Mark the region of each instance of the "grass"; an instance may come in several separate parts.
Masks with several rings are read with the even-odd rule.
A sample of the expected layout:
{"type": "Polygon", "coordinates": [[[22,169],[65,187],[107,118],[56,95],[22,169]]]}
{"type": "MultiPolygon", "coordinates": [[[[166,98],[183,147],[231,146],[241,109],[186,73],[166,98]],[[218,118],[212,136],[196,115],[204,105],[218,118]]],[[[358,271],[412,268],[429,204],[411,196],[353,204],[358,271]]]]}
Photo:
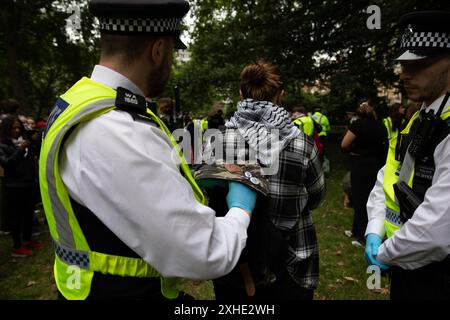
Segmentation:
{"type": "MultiPolygon", "coordinates": [[[[346,159],[339,149],[337,143],[330,143],[327,154],[331,162],[331,173],[327,181],[327,196],[323,207],[314,211],[313,216],[317,229],[320,254],[320,276],[319,285],[315,293],[315,299],[322,300],[384,300],[388,298],[387,279],[382,277],[381,290],[373,291],[367,289],[366,282],[369,275],[366,271],[367,266],[363,256],[364,248],[357,248],[351,245],[351,240],[344,235],[344,231],[351,228],[353,211],[343,208],[343,195],[341,182],[346,170],[346,159]]],[[[32,257],[21,259],[14,259],[10,257],[12,242],[10,237],[0,236],[0,299],[56,299],[56,288],[53,280],[52,269],[54,256],[52,250],[48,232],[39,236],[38,240],[43,241],[46,245],[45,249],[38,252],[32,257]]],[[[181,283],[181,288],[197,299],[212,300],[214,296],[212,285],[210,281],[194,282],[186,280],[181,283]]]]}

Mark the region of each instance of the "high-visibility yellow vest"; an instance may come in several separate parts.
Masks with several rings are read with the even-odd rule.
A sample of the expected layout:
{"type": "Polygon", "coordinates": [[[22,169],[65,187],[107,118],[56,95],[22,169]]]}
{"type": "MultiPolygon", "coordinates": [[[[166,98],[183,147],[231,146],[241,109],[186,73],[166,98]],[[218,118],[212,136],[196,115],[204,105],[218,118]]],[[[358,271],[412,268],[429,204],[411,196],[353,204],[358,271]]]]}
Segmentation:
{"type": "MultiPolygon", "coordinates": [[[[397,183],[399,176],[399,171],[400,161],[396,160],[395,154],[396,144],[398,140],[396,138],[393,144],[393,148],[390,146],[387,158],[383,180],[383,190],[385,195],[386,211],[385,225],[386,235],[389,239],[402,225],[400,218],[400,209],[395,196],[393,185],[397,183]]],[[[410,120],[406,127],[400,134],[404,137],[408,135],[414,122],[419,116],[419,112],[416,112],[410,120]]],[[[441,119],[446,120],[450,117],[450,111],[442,112],[441,119]]],[[[414,172],[412,172],[408,185],[412,188],[413,182],[414,172]]]]}
{"type": "Polygon", "coordinates": [[[319,136],[324,136],[326,137],[331,129],[330,126],[328,118],[326,116],[319,112],[315,112],[312,117],[314,118],[314,120],[322,126],[322,130],[319,134],[319,136]]]}
{"type": "MultiPolygon", "coordinates": [[[[75,216],[67,189],[61,178],[59,164],[59,157],[63,139],[71,128],[83,122],[91,120],[116,108],[115,104],[116,94],[115,90],[87,78],[83,78],[59,98],[49,119],[49,123],[43,140],[39,162],[39,169],[40,187],[44,209],[54,245],[55,253],[54,275],[58,289],[66,299],[86,299],[89,295],[94,272],[119,276],[136,277],[161,277],[161,292],[167,299],[174,299],[178,297],[177,278],[163,278],[159,272],[142,259],[112,255],[91,250],[75,216]],[[78,278],[74,286],[73,266],[79,271],[78,278]]],[[[179,148],[177,148],[183,173],[191,185],[198,201],[205,204],[205,198],[192,176],[179,148]]],[[[177,145],[166,126],[162,122],[148,107],[147,115],[160,126],[160,129],[167,133],[175,147],[177,145]]]]}
{"type": "Polygon", "coordinates": [[[301,130],[307,135],[312,137],[314,133],[314,125],[313,121],[314,121],[311,117],[307,116],[302,116],[293,121],[299,128],[301,130]]]}
{"type": "Polygon", "coordinates": [[[207,118],[203,118],[201,121],[201,123],[202,131],[204,132],[208,130],[208,122],[207,118]]]}
{"type": "Polygon", "coordinates": [[[389,144],[389,148],[391,151],[391,149],[395,152],[396,143],[398,135],[398,129],[396,130],[393,129],[393,126],[392,119],[389,117],[383,119],[383,123],[386,128],[388,137],[389,144]]]}

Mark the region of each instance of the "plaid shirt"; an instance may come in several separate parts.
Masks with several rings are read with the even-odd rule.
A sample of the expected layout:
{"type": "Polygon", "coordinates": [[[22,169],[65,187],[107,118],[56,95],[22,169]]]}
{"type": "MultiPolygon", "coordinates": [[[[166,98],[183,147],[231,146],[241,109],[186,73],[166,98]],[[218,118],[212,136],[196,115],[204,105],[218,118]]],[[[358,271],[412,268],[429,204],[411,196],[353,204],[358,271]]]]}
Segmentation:
{"type": "MultiPolygon", "coordinates": [[[[269,180],[269,187],[267,215],[288,241],[289,249],[287,267],[288,272],[299,285],[308,289],[315,289],[318,283],[319,269],[319,257],[316,233],[310,210],[316,208],[321,204],[325,194],[325,180],[315,144],[311,138],[302,133],[298,137],[291,140],[285,148],[279,155],[279,164],[278,171],[273,175],[267,176],[269,180]]],[[[223,144],[224,150],[224,158],[231,153],[237,156],[246,153],[246,160],[249,154],[247,144],[243,143],[244,138],[235,129],[227,129],[224,133],[223,141],[218,144],[223,144]]],[[[211,145],[207,143],[204,150],[205,160],[211,155],[211,145]]]]}

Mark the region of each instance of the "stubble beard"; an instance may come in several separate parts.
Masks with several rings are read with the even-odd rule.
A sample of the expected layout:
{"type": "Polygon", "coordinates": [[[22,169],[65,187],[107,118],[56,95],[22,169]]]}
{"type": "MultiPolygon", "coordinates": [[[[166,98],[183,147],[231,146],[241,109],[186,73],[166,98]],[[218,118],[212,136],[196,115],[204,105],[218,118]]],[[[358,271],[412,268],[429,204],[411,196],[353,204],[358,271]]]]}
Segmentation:
{"type": "Polygon", "coordinates": [[[161,66],[156,69],[148,76],[147,83],[148,84],[147,91],[149,97],[156,97],[163,93],[169,78],[170,74],[170,67],[169,58],[167,58],[161,66]]]}
{"type": "Polygon", "coordinates": [[[425,101],[429,105],[435,101],[444,94],[450,90],[450,62],[445,68],[431,81],[429,83],[423,90],[424,94],[421,101],[425,101]]]}

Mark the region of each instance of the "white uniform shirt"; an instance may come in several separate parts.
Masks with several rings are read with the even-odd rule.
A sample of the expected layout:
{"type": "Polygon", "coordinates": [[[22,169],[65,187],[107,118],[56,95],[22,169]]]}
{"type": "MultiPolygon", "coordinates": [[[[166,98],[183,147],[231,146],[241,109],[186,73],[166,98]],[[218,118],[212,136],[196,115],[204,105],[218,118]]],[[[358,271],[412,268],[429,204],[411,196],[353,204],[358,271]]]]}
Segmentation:
{"type": "MultiPolygon", "coordinates": [[[[441,261],[450,254],[450,136],[447,136],[437,147],[434,154],[436,169],[432,182],[432,186],[426,192],[424,201],[416,210],[413,217],[380,246],[377,258],[381,263],[398,266],[407,269],[416,269],[431,263],[441,261]]],[[[365,234],[374,233],[383,237],[385,233],[384,224],[386,206],[385,197],[382,186],[384,167],[378,173],[376,184],[371,193],[367,205],[369,223],[365,234]]],[[[427,108],[437,112],[445,97],[441,97],[427,108]]],[[[447,110],[450,103],[447,103],[447,110]]]]}
{"type": "MultiPolygon", "coordinates": [[[[62,178],[72,198],[91,210],[114,234],[164,276],[171,277],[183,277],[193,279],[212,279],[230,272],[237,262],[246,242],[247,230],[250,218],[242,209],[232,208],[225,217],[215,217],[215,213],[212,209],[197,202],[190,185],[181,175],[178,167],[171,159],[172,146],[170,140],[160,129],[135,120],[126,112],[114,110],[77,127],[68,139],[61,153],[60,164],[62,178]]],[[[142,95],[142,91],[124,76],[106,67],[96,66],[91,79],[115,89],[120,86],[142,95]]]]}

